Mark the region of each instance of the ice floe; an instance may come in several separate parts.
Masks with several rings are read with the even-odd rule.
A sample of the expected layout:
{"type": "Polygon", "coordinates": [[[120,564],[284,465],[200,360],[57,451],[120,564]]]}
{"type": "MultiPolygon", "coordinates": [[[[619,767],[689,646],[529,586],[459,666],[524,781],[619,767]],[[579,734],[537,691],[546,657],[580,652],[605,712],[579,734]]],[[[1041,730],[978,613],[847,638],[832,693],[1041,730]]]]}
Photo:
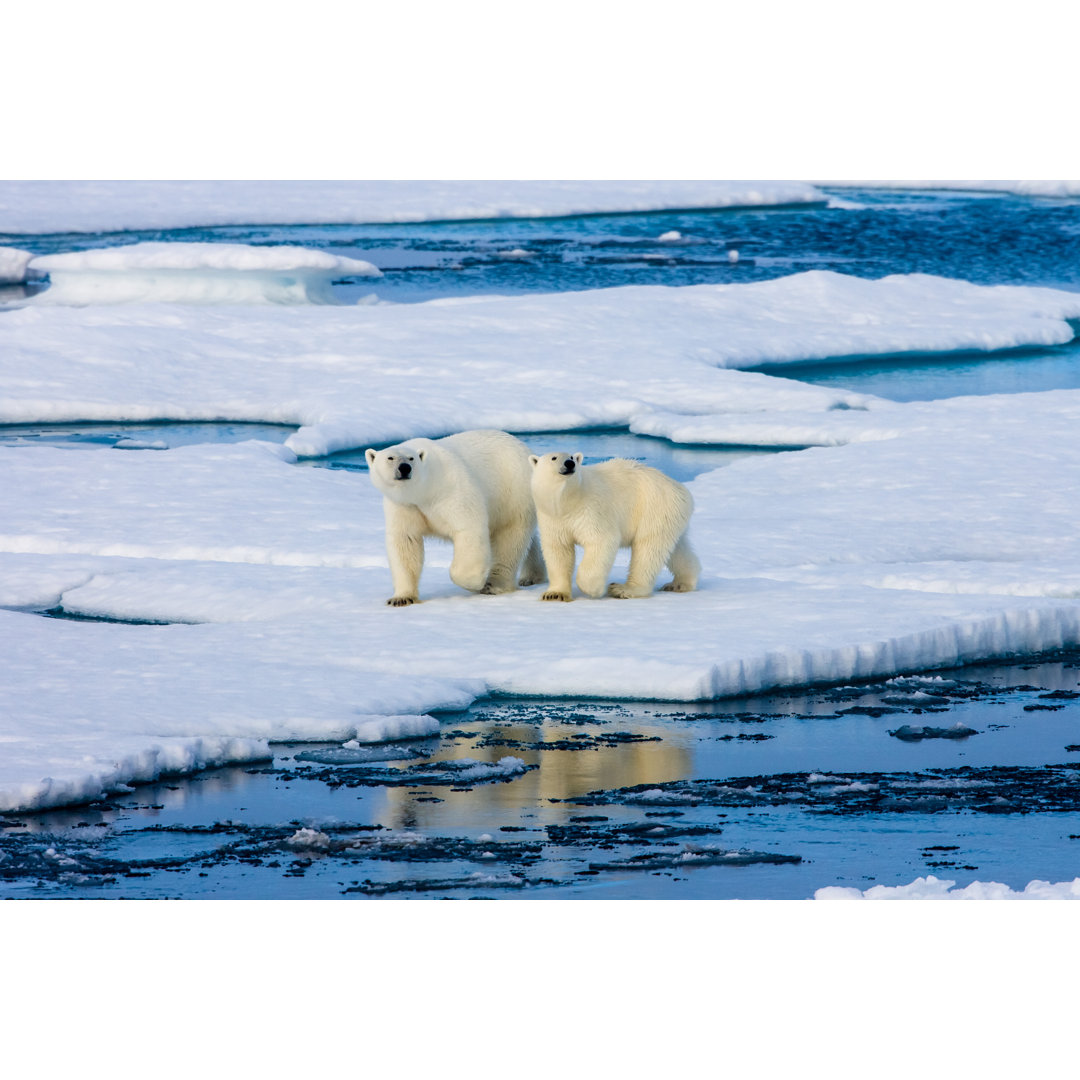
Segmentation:
{"type": "Polygon", "coordinates": [[[0,233],[85,232],[243,224],[310,224],[406,222],[638,212],[674,209],[754,207],[827,202],[827,196],[810,184],[794,181],[6,181],[0,184],[0,233]]]}
{"type": "Polygon", "coordinates": [[[727,369],[825,358],[1056,344],[1074,337],[1068,320],[1080,318],[1080,294],[1040,288],[980,286],[917,274],[872,281],[817,270],[763,283],[674,287],[643,286],[549,295],[447,299],[418,304],[328,308],[129,306],[82,308],[30,306],[7,312],[0,322],[0,423],[81,420],[201,419],[261,420],[301,425],[287,445],[302,457],[395,441],[421,433],[433,437],[478,426],[520,431],[609,426],[702,441],[725,439],[751,445],[805,445],[884,437],[895,431],[895,405],[869,396],[727,369]]]}
{"type": "Polygon", "coordinates": [[[860,281],[833,274],[808,274],[755,285],[617,289],[588,293],[358,308],[23,307],[0,317],[0,419],[244,418],[307,424],[287,448],[260,442],[129,452],[0,446],[0,633],[6,672],[0,687],[0,809],[37,808],[85,799],[160,772],[265,756],[267,740],[371,741],[434,732],[439,710],[463,707],[484,693],[694,700],[1024,654],[1080,643],[1079,391],[903,405],[732,368],[772,359],[963,346],[981,338],[987,347],[1068,338],[1080,296],[1046,289],[984,288],[930,278],[860,281]],[[390,610],[381,499],[364,474],[296,468],[296,455],[487,425],[526,432],[681,417],[704,428],[748,419],[802,433],[809,417],[841,434],[830,447],[744,460],[694,479],[693,539],[705,571],[697,593],[542,605],[536,589],[495,597],[467,595],[448,581],[449,547],[430,545],[420,606],[390,610]],[[79,622],[32,613],[47,610],[84,618],[79,622]]]}
{"type": "Polygon", "coordinates": [[[1080,900],[1080,877],[1070,881],[1054,883],[1040,880],[1031,881],[1021,890],[1015,890],[1002,883],[976,881],[957,889],[956,882],[929,875],[902,886],[875,886],[866,890],[843,887],[829,887],[818,889],[813,896],[818,900],[1080,900]]]}
{"type": "Polygon", "coordinates": [[[369,262],[290,245],[266,246],[190,242],[146,242],[137,244],[35,257],[29,267],[38,275],[49,274],[50,287],[35,298],[35,303],[76,305],[161,302],[191,304],[337,303],[330,284],[341,277],[379,277],[382,273],[369,262]]]}
{"type": "Polygon", "coordinates": [[[919,181],[909,180],[888,182],[879,180],[863,183],[848,181],[830,183],[829,186],[880,188],[904,190],[944,190],[997,192],[1037,197],[1060,198],[1070,198],[1080,195],[1080,180],[1009,180],[919,181]]]}

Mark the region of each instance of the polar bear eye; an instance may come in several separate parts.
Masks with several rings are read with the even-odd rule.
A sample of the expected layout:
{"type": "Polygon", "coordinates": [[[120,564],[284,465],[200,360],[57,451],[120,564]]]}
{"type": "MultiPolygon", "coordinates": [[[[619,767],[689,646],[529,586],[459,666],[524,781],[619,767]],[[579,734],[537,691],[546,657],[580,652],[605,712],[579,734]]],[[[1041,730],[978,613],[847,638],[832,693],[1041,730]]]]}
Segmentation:
{"type": "Polygon", "coordinates": [[[393,455],[389,455],[387,459],[389,461],[394,461],[395,459],[393,455]]]}
{"type": "Polygon", "coordinates": [[[553,455],[551,458],[552,461],[556,461],[557,459],[557,455],[553,455]]]}

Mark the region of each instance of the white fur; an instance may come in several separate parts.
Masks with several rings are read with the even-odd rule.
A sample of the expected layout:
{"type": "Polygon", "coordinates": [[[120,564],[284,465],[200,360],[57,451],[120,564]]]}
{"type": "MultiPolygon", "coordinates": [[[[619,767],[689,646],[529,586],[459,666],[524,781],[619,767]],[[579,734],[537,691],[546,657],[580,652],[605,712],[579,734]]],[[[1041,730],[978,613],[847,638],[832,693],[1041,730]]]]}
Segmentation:
{"type": "Polygon", "coordinates": [[[687,488],[658,470],[630,460],[615,459],[582,468],[583,454],[551,453],[529,456],[533,467],[531,486],[536,507],[541,542],[550,585],[541,599],[570,601],[576,544],[585,549],[577,575],[578,589],[593,598],[606,594],[621,598],[650,596],[661,568],[666,564],[675,577],[663,590],[681,592],[696,589],[701,566],[689,543],[687,532],[694,502],[687,488]],[[607,584],[618,548],[630,547],[631,559],[626,583],[607,584]]]}
{"type": "Polygon", "coordinates": [[[373,483],[384,495],[386,542],[394,592],[388,603],[400,607],[419,601],[418,589],[423,563],[425,537],[432,536],[451,541],[455,549],[449,573],[454,583],[473,592],[498,593],[515,590],[523,558],[527,557],[522,586],[545,579],[535,532],[535,513],[529,487],[530,471],[528,448],[509,433],[476,429],[436,440],[416,438],[377,452],[371,448],[365,451],[373,483]],[[401,477],[402,465],[407,466],[408,478],[401,477]]]}

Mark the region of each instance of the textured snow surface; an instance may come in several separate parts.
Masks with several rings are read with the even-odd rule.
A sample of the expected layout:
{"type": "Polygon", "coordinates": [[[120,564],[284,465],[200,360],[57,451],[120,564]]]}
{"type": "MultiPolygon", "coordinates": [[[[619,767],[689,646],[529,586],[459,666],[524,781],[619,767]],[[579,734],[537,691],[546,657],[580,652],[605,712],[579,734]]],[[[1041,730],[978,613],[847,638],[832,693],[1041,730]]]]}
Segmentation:
{"type": "Polygon", "coordinates": [[[1055,883],[1039,880],[1030,881],[1022,890],[1015,890],[1002,883],[976,881],[957,889],[955,881],[938,879],[932,874],[902,886],[876,886],[863,891],[856,888],[828,887],[816,890],[815,900],[1080,900],[1080,877],[1071,881],[1055,883]]]}
{"type": "Polygon", "coordinates": [[[826,202],[827,196],[807,183],[783,181],[6,181],[0,182],[0,233],[82,232],[243,224],[342,224],[524,217],[826,202]]]}
{"type": "Polygon", "coordinates": [[[484,426],[523,432],[612,425],[693,442],[722,441],[769,446],[831,444],[894,434],[896,406],[873,397],[726,369],[803,360],[1064,343],[1074,337],[1069,318],[1080,318],[1080,294],[1040,288],[986,287],[921,275],[893,276],[875,282],[817,270],[763,283],[683,287],[636,286],[566,294],[436,300],[420,304],[333,308],[134,306],[80,309],[29,305],[6,313],[0,323],[0,422],[174,419],[262,420],[302,425],[287,444],[302,457],[484,426]]]}
{"type": "Polygon", "coordinates": [[[131,245],[42,256],[33,259],[29,268],[37,274],[49,274],[51,287],[36,298],[34,303],[75,305],[144,302],[252,304],[256,303],[336,303],[330,287],[333,280],[347,276],[379,277],[382,273],[371,263],[302,247],[286,245],[264,247],[240,244],[148,242],[131,245]]]}
{"type": "Polygon", "coordinates": [[[697,506],[691,534],[705,569],[699,592],[634,600],[541,604],[537,588],[497,597],[467,595],[448,581],[449,545],[430,544],[419,606],[389,609],[381,499],[364,474],[296,468],[287,450],[265,443],[186,447],[149,453],[0,447],[0,471],[5,477],[0,545],[0,601],[13,610],[0,611],[6,666],[0,690],[0,790],[4,807],[39,806],[87,795],[103,777],[124,780],[124,763],[167,737],[198,748],[208,739],[373,739],[419,734],[429,711],[462,706],[485,692],[691,700],[1035,652],[1080,642],[1080,505],[1073,495],[1080,484],[1080,391],[942,401],[936,424],[919,407],[893,440],[739,461],[691,483],[697,506]],[[132,625],[47,619],[30,612],[60,605],[71,614],[177,625],[132,625]]]}

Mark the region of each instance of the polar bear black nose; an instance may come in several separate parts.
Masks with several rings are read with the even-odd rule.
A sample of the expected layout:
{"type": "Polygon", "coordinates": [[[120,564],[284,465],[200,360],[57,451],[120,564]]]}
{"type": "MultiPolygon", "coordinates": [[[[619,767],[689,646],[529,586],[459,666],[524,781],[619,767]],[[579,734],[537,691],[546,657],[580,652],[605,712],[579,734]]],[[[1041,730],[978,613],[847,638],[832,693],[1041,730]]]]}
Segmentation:
{"type": "Polygon", "coordinates": [[[573,458],[567,458],[564,462],[561,472],[564,474],[569,474],[575,472],[576,464],[573,458]]]}
{"type": "Polygon", "coordinates": [[[400,463],[397,470],[399,478],[406,479],[411,477],[411,465],[407,463],[400,463]]]}

